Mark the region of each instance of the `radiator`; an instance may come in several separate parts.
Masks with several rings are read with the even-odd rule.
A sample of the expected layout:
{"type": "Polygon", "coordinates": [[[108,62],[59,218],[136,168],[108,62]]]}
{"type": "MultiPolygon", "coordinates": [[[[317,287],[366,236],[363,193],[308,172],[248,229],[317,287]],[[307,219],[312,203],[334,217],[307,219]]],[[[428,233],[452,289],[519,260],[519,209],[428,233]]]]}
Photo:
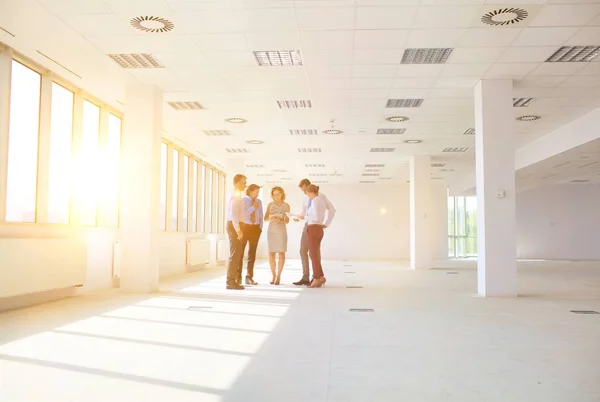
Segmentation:
{"type": "Polygon", "coordinates": [[[37,239],[15,238],[0,238],[0,291],[0,298],[10,297],[83,285],[86,277],[87,259],[87,244],[83,241],[72,239],[58,239],[54,238],[37,239]]]}
{"type": "Polygon", "coordinates": [[[221,264],[228,260],[229,256],[229,240],[225,240],[221,239],[223,240],[218,240],[217,245],[217,264],[221,264]]]}
{"type": "Polygon", "coordinates": [[[211,244],[210,240],[206,239],[198,238],[187,239],[186,254],[186,264],[188,272],[197,270],[202,268],[210,262],[210,248],[211,244]]]}

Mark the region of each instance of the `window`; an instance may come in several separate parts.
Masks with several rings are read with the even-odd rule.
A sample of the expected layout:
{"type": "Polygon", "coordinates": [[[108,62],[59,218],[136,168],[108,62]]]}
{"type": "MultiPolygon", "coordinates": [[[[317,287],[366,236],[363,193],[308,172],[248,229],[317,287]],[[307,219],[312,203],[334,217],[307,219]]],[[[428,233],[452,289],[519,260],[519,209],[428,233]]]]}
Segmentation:
{"type": "Polygon", "coordinates": [[[201,183],[199,183],[200,189],[200,207],[199,214],[200,212],[199,223],[200,221],[199,227],[199,231],[206,232],[206,184],[207,180],[206,179],[206,166],[202,164],[201,168],[201,172],[200,177],[201,183]]]}
{"type": "Polygon", "coordinates": [[[98,156],[99,125],[100,121],[100,108],[96,105],[84,99],[83,104],[83,124],[79,162],[77,186],[76,190],[78,195],[79,224],[86,225],[96,225],[97,221],[97,209],[99,189],[98,182],[101,175],[103,166],[99,163],[98,156]]]}
{"type": "Polygon", "coordinates": [[[460,258],[473,257],[477,256],[477,248],[476,197],[448,197],[448,219],[449,257],[460,258]]]}
{"type": "Polygon", "coordinates": [[[161,207],[160,208],[160,230],[166,230],[167,226],[166,222],[167,210],[167,171],[168,147],[166,143],[161,143],[161,155],[160,192],[161,207]]]}
{"type": "Polygon", "coordinates": [[[189,186],[189,158],[187,155],[183,155],[183,193],[182,197],[183,197],[182,201],[183,205],[182,210],[182,225],[181,230],[187,233],[188,229],[188,198],[189,192],[188,194],[189,186]]]}
{"type": "Polygon", "coordinates": [[[207,169],[206,190],[205,202],[206,204],[205,227],[205,233],[212,233],[212,226],[213,218],[212,214],[213,212],[212,208],[213,204],[213,171],[212,167],[207,169]]]}
{"type": "Polygon", "coordinates": [[[41,92],[41,76],[36,72],[13,60],[12,66],[8,145],[7,185],[6,202],[6,221],[13,222],[35,222],[37,194],[37,172],[40,104],[41,92]]]}
{"type": "Polygon", "coordinates": [[[172,202],[171,209],[171,222],[170,229],[177,231],[178,229],[178,194],[179,160],[179,151],[176,150],[172,150],[172,191],[171,198],[172,202]]]}
{"type": "Polygon", "coordinates": [[[225,187],[225,176],[221,174],[218,175],[219,180],[218,193],[218,207],[219,211],[218,218],[218,224],[217,233],[224,233],[225,211],[225,193],[224,195],[225,187]]]}
{"type": "Polygon", "coordinates": [[[53,82],[52,89],[49,165],[48,180],[48,223],[69,224],[71,184],[70,178],[71,172],[73,121],[73,111],[74,93],[53,82]]]}
{"type": "Polygon", "coordinates": [[[102,185],[101,186],[100,196],[102,200],[103,221],[100,223],[105,226],[117,227],[119,223],[119,171],[120,161],[121,131],[122,123],[121,119],[114,115],[109,113],[108,116],[106,149],[105,149],[103,161],[103,171],[100,177],[102,185]]]}
{"type": "Polygon", "coordinates": [[[198,161],[194,160],[193,162],[192,183],[192,204],[190,205],[191,211],[191,219],[189,231],[192,232],[197,232],[197,216],[198,184],[198,161]]]}

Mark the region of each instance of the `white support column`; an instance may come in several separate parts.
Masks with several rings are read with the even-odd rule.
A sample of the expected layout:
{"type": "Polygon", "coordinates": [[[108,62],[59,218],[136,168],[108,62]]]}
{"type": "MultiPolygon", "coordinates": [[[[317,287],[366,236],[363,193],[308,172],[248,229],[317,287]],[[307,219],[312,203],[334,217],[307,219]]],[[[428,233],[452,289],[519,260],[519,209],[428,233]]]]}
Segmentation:
{"type": "Polygon", "coordinates": [[[121,274],[120,285],[122,290],[134,292],[153,292],[158,290],[159,278],[160,195],[162,120],[162,109],[163,99],[162,92],[155,86],[140,84],[129,84],[126,88],[124,121],[121,154],[122,167],[120,223],[121,227],[121,274]]]}
{"type": "Polygon", "coordinates": [[[477,197],[478,272],[478,293],[482,296],[504,296],[515,297],[517,293],[516,276],[517,272],[516,253],[515,192],[515,136],[513,104],[513,80],[482,80],[475,87],[476,171],[477,197]]]}
{"type": "Polygon", "coordinates": [[[433,260],[430,237],[430,221],[429,216],[430,200],[431,160],[430,156],[413,156],[410,161],[410,253],[411,257],[410,264],[411,269],[431,269],[433,260]]]}
{"type": "Polygon", "coordinates": [[[7,173],[8,161],[8,135],[9,129],[10,107],[11,70],[12,68],[12,52],[10,48],[3,48],[0,44],[0,222],[5,221],[6,203],[7,173]]]}
{"type": "Polygon", "coordinates": [[[430,204],[431,206],[429,211],[430,229],[431,249],[433,260],[448,260],[448,191],[447,186],[443,183],[433,181],[430,190],[430,204]]]}
{"type": "Polygon", "coordinates": [[[41,89],[39,130],[38,157],[37,190],[36,223],[48,223],[49,201],[49,182],[50,160],[51,135],[52,93],[53,84],[52,73],[48,72],[41,76],[41,89]]]}

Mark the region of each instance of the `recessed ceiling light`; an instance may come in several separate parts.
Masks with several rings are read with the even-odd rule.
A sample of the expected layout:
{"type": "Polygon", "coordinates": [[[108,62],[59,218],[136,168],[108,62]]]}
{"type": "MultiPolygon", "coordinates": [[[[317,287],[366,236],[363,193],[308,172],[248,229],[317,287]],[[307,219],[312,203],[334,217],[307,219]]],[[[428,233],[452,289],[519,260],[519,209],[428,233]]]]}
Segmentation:
{"type": "Polygon", "coordinates": [[[371,176],[375,177],[381,175],[378,173],[362,173],[362,176],[371,176]]]}
{"type": "Polygon", "coordinates": [[[390,122],[401,122],[408,121],[409,119],[408,117],[404,116],[391,116],[384,119],[390,122]]]}
{"type": "Polygon", "coordinates": [[[394,152],[395,150],[395,148],[372,148],[371,147],[370,152],[394,152]]]}
{"type": "Polygon", "coordinates": [[[453,50],[452,48],[410,48],[405,50],[400,64],[441,64],[445,63],[451,54],[453,50]]]}
{"type": "Polygon", "coordinates": [[[360,184],[370,184],[375,183],[375,181],[359,181],[360,184]]]}
{"type": "Polygon", "coordinates": [[[442,152],[450,153],[459,152],[465,152],[470,149],[466,147],[450,147],[442,150],[442,152]]]}
{"type": "Polygon", "coordinates": [[[312,102],[309,100],[279,100],[278,99],[277,104],[280,109],[289,109],[308,108],[312,108],[312,102]]]}
{"type": "Polygon", "coordinates": [[[247,141],[248,144],[255,145],[259,145],[264,144],[264,141],[256,140],[251,140],[247,141]]]}
{"type": "Polygon", "coordinates": [[[570,182],[575,183],[582,183],[589,182],[589,180],[573,180],[570,182]]]}
{"type": "Polygon", "coordinates": [[[320,177],[327,176],[327,174],[325,173],[309,173],[309,176],[320,177]]]}
{"type": "Polygon", "coordinates": [[[400,128],[396,129],[378,129],[376,133],[378,135],[400,135],[405,133],[406,129],[407,128],[400,128]]]}
{"type": "Polygon", "coordinates": [[[166,19],[161,17],[151,16],[139,16],[141,17],[136,17],[130,20],[130,25],[135,28],[141,31],[149,33],[161,33],[168,32],[174,29],[174,24],[170,21],[166,19]]]}
{"type": "Polygon", "coordinates": [[[529,15],[527,11],[521,8],[512,7],[508,7],[492,11],[485,14],[481,17],[481,21],[485,24],[495,26],[504,26],[518,23],[526,19],[529,15]]]}
{"type": "Polygon", "coordinates": [[[453,169],[441,169],[441,171],[446,172],[451,172],[455,170],[453,169]]]}
{"type": "Polygon", "coordinates": [[[380,177],[379,180],[390,180],[393,178],[389,177],[380,177]]]}
{"type": "Polygon", "coordinates": [[[405,141],[404,142],[404,143],[411,144],[417,144],[422,143],[422,140],[407,140],[405,141]]]}
{"type": "Polygon", "coordinates": [[[530,104],[537,100],[537,98],[513,98],[513,107],[526,107],[530,106],[530,104]]]}
{"type": "Polygon", "coordinates": [[[341,130],[333,129],[323,130],[323,134],[332,135],[338,135],[343,133],[343,131],[341,130]]]}
{"type": "Polygon", "coordinates": [[[233,118],[229,118],[225,119],[225,121],[231,123],[236,124],[240,124],[247,123],[248,120],[247,120],[243,118],[235,117],[233,118]]]}
{"type": "Polygon", "coordinates": [[[387,101],[386,108],[416,108],[421,106],[424,100],[425,99],[408,98],[406,99],[390,99],[387,101]]]}
{"type": "Polygon", "coordinates": [[[563,46],[550,56],[545,62],[588,62],[592,60],[597,57],[600,53],[600,46],[563,46]]]}
{"type": "Polygon", "coordinates": [[[436,167],[438,168],[443,167],[446,165],[442,163],[433,163],[432,162],[431,167],[436,167]]]}
{"type": "Polygon", "coordinates": [[[266,165],[258,164],[246,164],[245,166],[248,168],[264,168],[265,166],[266,165]]]}
{"type": "Polygon", "coordinates": [[[273,172],[282,173],[287,172],[287,170],[283,169],[273,169],[273,172]]]}
{"type": "Polygon", "coordinates": [[[535,115],[524,115],[516,118],[516,120],[526,122],[535,121],[541,119],[541,116],[535,115]]]}
{"type": "Polygon", "coordinates": [[[469,128],[462,134],[465,135],[475,135],[475,128],[469,128]]]}
{"type": "Polygon", "coordinates": [[[289,131],[291,135],[318,135],[318,130],[314,129],[290,129],[289,131]]]}
{"type": "Polygon", "coordinates": [[[171,107],[177,111],[202,110],[204,109],[202,105],[198,102],[192,101],[177,101],[175,102],[167,102],[171,107]]]}
{"type": "Polygon", "coordinates": [[[302,58],[301,54],[299,50],[282,50],[270,51],[264,50],[266,51],[254,51],[253,53],[256,60],[259,66],[302,66],[303,64],[302,58]]]}
{"type": "Polygon", "coordinates": [[[305,164],[305,167],[310,168],[325,168],[325,164],[305,164]]]}
{"type": "Polygon", "coordinates": [[[226,130],[203,130],[204,133],[208,136],[226,136],[230,135],[230,132],[226,130]]]}
{"type": "Polygon", "coordinates": [[[319,153],[322,151],[321,148],[298,148],[298,152],[303,153],[319,153]]]}
{"type": "Polygon", "coordinates": [[[365,164],[364,168],[384,168],[385,166],[385,164],[365,164]]]}
{"type": "Polygon", "coordinates": [[[225,150],[229,153],[249,153],[250,151],[248,149],[236,148],[228,148],[225,150]]]}
{"type": "Polygon", "coordinates": [[[156,58],[150,54],[143,53],[139,54],[110,54],[108,55],[111,59],[117,63],[123,68],[141,69],[146,68],[166,68],[161,63],[156,60],[156,58]]]}
{"type": "Polygon", "coordinates": [[[269,177],[273,175],[274,174],[268,173],[260,173],[256,175],[259,177],[269,177]]]}

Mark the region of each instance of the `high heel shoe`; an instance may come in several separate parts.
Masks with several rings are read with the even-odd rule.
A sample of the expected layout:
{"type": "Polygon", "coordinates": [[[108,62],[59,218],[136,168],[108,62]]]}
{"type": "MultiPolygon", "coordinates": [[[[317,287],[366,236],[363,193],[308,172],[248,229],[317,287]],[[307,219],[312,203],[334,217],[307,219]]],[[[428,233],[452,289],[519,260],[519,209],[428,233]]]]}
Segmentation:
{"type": "Polygon", "coordinates": [[[276,280],[276,276],[273,276],[272,280],[270,282],[271,285],[275,284],[276,280]]]}
{"type": "Polygon", "coordinates": [[[274,282],[275,285],[280,285],[280,278],[278,275],[276,279],[274,282]]]}
{"type": "Polygon", "coordinates": [[[324,277],[322,277],[317,279],[315,278],[309,286],[309,288],[314,288],[321,287],[325,284],[326,280],[324,277]]]}

